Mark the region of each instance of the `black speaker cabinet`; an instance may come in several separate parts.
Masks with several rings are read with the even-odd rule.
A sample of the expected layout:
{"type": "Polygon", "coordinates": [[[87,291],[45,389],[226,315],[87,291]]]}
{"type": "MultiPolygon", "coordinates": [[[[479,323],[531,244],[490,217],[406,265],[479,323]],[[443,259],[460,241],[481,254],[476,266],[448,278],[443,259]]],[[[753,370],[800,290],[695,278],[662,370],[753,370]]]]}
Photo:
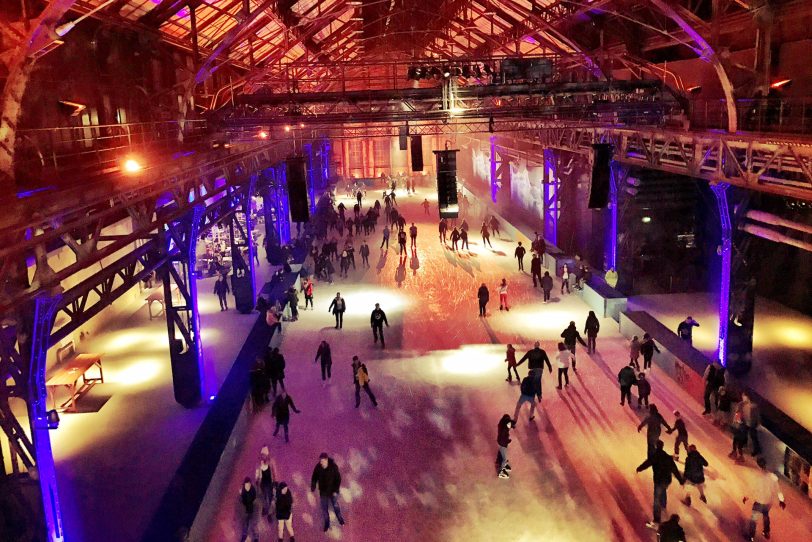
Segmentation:
{"type": "Polygon", "coordinates": [[[309,207],[307,181],[304,157],[289,157],[286,162],[287,174],[287,187],[288,191],[291,220],[294,222],[307,222],[309,219],[309,207]]]}
{"type": "Polygon", "coordinates": [[[422,138],[419,134],[411,137],[411,164],[413,172],[420,172],[424,170],[422,147],[422,138]]]}
{"type": "Polygon", "coordinates": [[[593,163],[590,192],[588,208],[598,209],[606,207],[609,201],[610,187],[610,178],[611,174],[610,165],[613,153],[612,144],[593,144],[593,163]]]}
{"type": "Polygon", "coordinates": [[[433,151],[436,158],[438,201],[438,207],[441,218],[457,218],[459,214],[459,207],[457,194],[456,173],[456,154],[459,150],[444,150],[442,151],[433,151]]]}

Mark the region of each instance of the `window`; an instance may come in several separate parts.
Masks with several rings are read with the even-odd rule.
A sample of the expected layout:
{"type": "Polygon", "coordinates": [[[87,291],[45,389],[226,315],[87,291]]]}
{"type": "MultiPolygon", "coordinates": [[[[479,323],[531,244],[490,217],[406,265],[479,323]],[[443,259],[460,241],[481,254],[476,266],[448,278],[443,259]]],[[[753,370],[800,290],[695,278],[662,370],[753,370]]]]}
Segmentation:
{"type": "Polygon", "coordinates": [[[347,165],[348,175],[354,174],[359,177],[363,176],[363,170],[364,166],[363,159],[363,148],[364,140],[352,139],[347,141],[348,149],[348,156],[349,162],[347,165]]]}
{"type": "Polygon", "coordinates": [[[391,140],[388,138],[377,138],[373,140],[374,162],[376,170],[386,169],[390,169],[390,160],[391,140]]]}

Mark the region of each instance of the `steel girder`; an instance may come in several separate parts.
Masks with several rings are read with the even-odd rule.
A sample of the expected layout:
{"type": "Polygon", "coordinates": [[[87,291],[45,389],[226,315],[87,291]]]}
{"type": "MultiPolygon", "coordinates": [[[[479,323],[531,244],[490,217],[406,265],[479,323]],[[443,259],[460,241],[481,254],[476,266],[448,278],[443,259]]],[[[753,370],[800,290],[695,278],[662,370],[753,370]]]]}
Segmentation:
{"type": "Polygon", "coordinates": [[[253,173],[247,189],[232,193],[232,207],[234,211],[228,221],[231,247],[232,267],[231,284],[237,310],[244,314],[250,313],[254,308],[256,300],[255,265],[253,239],[253,227],[251,215],[251,196],[254,192],[257,180],[259,174],[253,173]]]}

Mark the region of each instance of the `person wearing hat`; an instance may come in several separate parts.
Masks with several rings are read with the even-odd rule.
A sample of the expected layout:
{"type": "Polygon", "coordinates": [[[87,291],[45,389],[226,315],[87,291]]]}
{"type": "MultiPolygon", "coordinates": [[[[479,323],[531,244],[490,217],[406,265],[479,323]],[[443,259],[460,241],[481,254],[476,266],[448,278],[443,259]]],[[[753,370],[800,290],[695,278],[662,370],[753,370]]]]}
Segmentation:
{"type": "Polygon", "coordinates": [[[274,476],[275,467],[270,457],[269,447],[266,445],[261,448],[260,453],[259,463],[255,473],[255,480],[256,484],[259,488],[262,500],[262,516],[270,515],[273,498],[273,493],[275,474],[274,476]]]}
{"type": "Polygon", "coordinates": [[[319,461],[316,465],[311,477],[311,491],[314,492],[318,486],[320,501],[320,505],[323,517],[324,525],[323,529],[326,533],[330,526],[329,506],[331,506],[340,525],[344,525],[345,523],[337,498],[340,490],[341,481],[341,477],[339,469],[333,459],[329,457],[327,453],[324,452],[320,454],[319,461]]]}
{"type": "Polygon", "coordinates": [[[285,482],[280,482],[277,489],[276,496],[276,515],[278,522],[278,541],[282,542],[284,538],[284,532],[286,528],[290,536],[290,542],[295,542],[295,538],[292,523],[292,510],[293,500],[291,492],[288,486],[285,482]]]}

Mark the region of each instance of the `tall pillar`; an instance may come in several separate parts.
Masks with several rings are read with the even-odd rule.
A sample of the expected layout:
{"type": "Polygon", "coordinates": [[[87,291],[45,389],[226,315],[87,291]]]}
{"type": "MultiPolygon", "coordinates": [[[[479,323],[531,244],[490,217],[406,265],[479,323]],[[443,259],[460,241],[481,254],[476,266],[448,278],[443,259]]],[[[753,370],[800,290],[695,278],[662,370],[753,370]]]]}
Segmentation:
{"type": "Polygon", "coordinates": [[[47,538],[51,542],[62,542],[64,537],[54,461],[49,432],[46,379],[46,360],[49,341],[59,303],[59,297],[38,297],[35,301],[30,340],[30,373],[28,377],[28,407],[32,441],[34,446],[35,465],[40,487],[47,538]]]}
{"type": "Polygon", "coordinates": [[[174,395],[177,402],[187,408],[195,407],[214,390],[208,389],[213,383],[204,365],[197,298],[197,287],[194,275],[196,262],[196,247],[200,222],[203,211],[203,206],[196,206],[180,219],[167,225],[167,241],[165,249],[172,253],[161,270],[164,287],[164,298],[173,380],[174,395]],[[180,304],[176,304],[173,289],[179,292],[181,299],[180,304]]]}
{"type": "Polygon", "coordinates": [[[613,160],[610,165],[610,184],[607,223],[604,255],[607,269],[613,269],[617,270],[618,248],[618,230],[619,208],[619,192],[625,184],[629,174],[629,168],[613,160]]]}
{"type": "Polygon", "coordinates": [[[711,185],[717,204],[720,221],[721,237],[718,251],[721,258],[719,292],[719,329],[717,346],[718,350],[718,356],[723,366],[727,366],[727,344],[729,320],[731,272],[732,238],[732,230],[729,206],[727,196],[728,186],[725,182],[711,185]]]}
{"type": "Polygon", "coordinates": [[[315,215],[316,203],[316,199],[317,171],[315,153],[312,142],[303,145],[306,163],[307,181],[310,205],[310,213],[315,215]]]}
{"type": "Polygon", "coordinates": [[[557,247],[557,241],[558,220],[560,212],[559,199],[559,194],[560,180],[558,175],[556,158],[554,149],[544,149],[543,154],[544,159],[543,180],[543,200],[544,228],[543,235],[546,242],[551,244],[557,247]]]}
{"type": "Polygon", "coordinates": [[[256,184],[256,174],[253,174],[248,186],[234,192],[231,196],[235,211],[229,220],[229,227],[231,246],[232,266],[231,285],[237,310],[245,315],[253,310],[256,300],[255,267],[253,240],[253,227],[250,209],[250,199],[256,184]]]}
{"type": "Polygon", "coordinates": [[[496,203],[498,190],[497,168],[496,145],[496,135],[491,135],[489,139],[490,145],[490,177],[491,199],[493,203],[496,203]]]}

